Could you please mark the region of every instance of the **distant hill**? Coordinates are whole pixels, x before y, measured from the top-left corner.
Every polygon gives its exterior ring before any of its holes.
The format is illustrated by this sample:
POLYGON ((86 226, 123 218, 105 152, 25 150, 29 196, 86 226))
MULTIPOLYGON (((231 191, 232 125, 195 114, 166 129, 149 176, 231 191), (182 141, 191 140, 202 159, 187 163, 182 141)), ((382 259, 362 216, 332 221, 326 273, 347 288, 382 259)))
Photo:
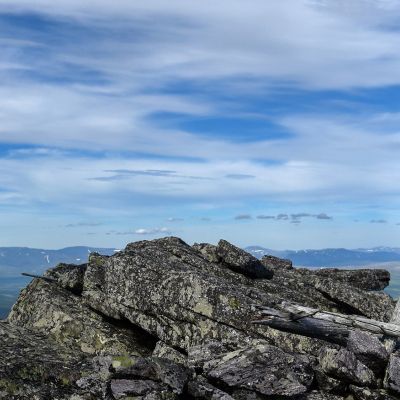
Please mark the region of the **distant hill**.
POLYGON ((69 247, 58 250, 35 249, 26 247, 0 247, 0 278, 9 277, 15 277, 20 276, 21 272, 40 273, 49 268, 54 266, 60 262, 69 263, 81 264, 86 262, 90 253, 95 252, 106 255, 112 255, 116 250, 112 248, 97 248, 80 246, 69 247))
POLYGON ((373 264, 390 263, 396 262, 400 263, 400 248, 378 247, 367 249, 355 249, 333 248, 317 250, 291 250, 277 251, 258 246, 249 246, 244 249, 258 258, 268 254, 283 258, 291 259, 295 266, 318 267, 329 267, 364 266, 373 264))

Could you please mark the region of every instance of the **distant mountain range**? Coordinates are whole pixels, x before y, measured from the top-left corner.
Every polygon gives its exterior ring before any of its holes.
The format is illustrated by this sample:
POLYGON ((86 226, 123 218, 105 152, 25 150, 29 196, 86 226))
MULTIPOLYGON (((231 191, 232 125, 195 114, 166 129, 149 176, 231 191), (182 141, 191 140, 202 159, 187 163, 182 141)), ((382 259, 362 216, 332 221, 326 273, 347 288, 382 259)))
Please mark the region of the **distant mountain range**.
POLYGON ((318 250, 291 250, 277 251, 258 246, 249 246, 244 249, 258 258, 268 254, 273 255, 277 257, 290 259, 295 266, 316 267, 341 267, 352 266, 352 267, 385 263, 400 263, 400 248, 382 247, 378 247, 366 249, 363 248, 357 249, 331 248, 318 250))
POLYGON ((24 247, 0 247, 0 277, 14 277, 19 276, 22 272, 41 273, 45 270, 59 263, 81 264, 87 262, 88 256, 91 252, 97 252, 101 254, 108 255, 112 254, 117 250, 110 248, 96 248, 80 246, 69 247, 58 250, 54 250, 36 249, 24 247))
MULTIPOLYGON (((335 248, 316 250, 290 250, 278 251, 258 246, 249 246, 244 249, 258 258, 268 254, 283 258, 291 259, 295 266, 318 267, 334 267, 357 266, 386 263, 400 263, 400 248, 382 247, 378 247, 367 249, 353 249, 335 248)), ((112 255, 117 250, 113 248, 98 248, 82 246, 77 246, 54 250, 36 249, 24 247, 0 247, 0 277, 13 277, 20 276, 21 272, 41 273, 45 270, 61 262, 80 264, 86 262, 90 253, 95 252, 106 255, 112 255)))

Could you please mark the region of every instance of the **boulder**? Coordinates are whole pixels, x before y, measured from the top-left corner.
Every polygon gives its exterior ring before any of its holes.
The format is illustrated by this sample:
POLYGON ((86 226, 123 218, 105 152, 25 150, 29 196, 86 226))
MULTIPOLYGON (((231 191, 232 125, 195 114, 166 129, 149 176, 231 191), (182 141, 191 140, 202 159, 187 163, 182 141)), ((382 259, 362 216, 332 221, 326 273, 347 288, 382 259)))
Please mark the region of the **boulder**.
POLYGON ((396 399, 384 390, 380 389, 373 389, 362 387, 358 387, 354 385, 350 385, 349 389, 353 396, 355 400, 394 400, 396 399))
POLYGON ((382 269, 361 269, 349 270, 333 268, 324 268, 312 271, 311 273, 317 276, 332 279, 336 281, 341 282, 349 286, 364 290, 382 290, 387 287, 390 281, 390 275, 389 271, 382 269))
POLYGON ((190 398, 205 400, 234 400, 234 398, 227 393, 217 388, 209 383, 205 378, 201 377, 197 377, 197 378, 189 382, 188 387, 188 394, 192 397, 190 398))
POLYGON ((355 330, 350 332, 347 343, 347 349, 356 355, 357 358, 377 374, 380 374, 385 368, 389 359, 389 355, 383 343, 375 336, 359 330, 355 330))
POLYGON ((187 357, 183 354, 165 343, 161 341, 158 341, 152 355, 153 355, 153 357, 165 358, 176 363, 185 365, 187 362, 187 357))
POLYGON ((44 276, 55 279, 57 281, 58 285, 78 295, 82 294, 83 286, 83 282, 84 276, 86 269, 87 264, 79 265, 60 263, 55 267, 50 269, 45 272, 44 276))
POLYGON ((339 350, 329 348, 325 348, 321 350, 319 358, 319 363, 323 372, 330 376, 348 383, 353 383, 359 386, 375 386, 376 382, 375 377, 372 371, 358 360, 353 353, 343 348, 339 350))
POLYGON ((255 257, 243 250, 224 240, 220 240, 215 251, 219 258, 220 262, 228 268, 251 278, 258 279, 270 279, 273 275, 273 271, 264 265, 255 257))
POLYGON ((82 353, 72 352, 67 348, 51 340, 40 334, 21 327, 14 326, 6 322, 0 322, 0 399, 55 399, 76 393, 83 394, 75 383, 81 376, 90 372, 90 363, 86 363, 82 353))
POLYGON ((400 395, 400 352, 396 352, 390 355, 388 367, 387 366, 384 382, 384 387, 389 391, 394 394, 398 396, 400 395))
POLYGON ((262 257, 260 261, 262 265, 263 265, 268 269, 273 270, 277 269, 278 270, 292 270, 293 266, 291 260, 279 258, 271 255, 266 255, 262 257))
POLYGON ((297 396, 306 392, 311 385, 313 378, 313 372, 311 363, 308 357, 295 354, 288 354, 276 347, 260 342, 259 344, 235 351, 223 354, 212 360, 204 364, 205 374, 210 381, 215 383, 230 390, 241 389, 249 390, 265 396, 297 396))
POLYGON ((154 340, 133 327, 117 326, 86 306, 81 297, 74 295, 67 290, 54 283, 50 283, 36 278, 21 293, 16 303, 13 307, 8 317, 9 323, 15 325, 31 329, 48 335, 56 341, 74 350, 78 350, 88 354, 110 354, 133 353, 140 355, 150 355, 155 345, 154 340))

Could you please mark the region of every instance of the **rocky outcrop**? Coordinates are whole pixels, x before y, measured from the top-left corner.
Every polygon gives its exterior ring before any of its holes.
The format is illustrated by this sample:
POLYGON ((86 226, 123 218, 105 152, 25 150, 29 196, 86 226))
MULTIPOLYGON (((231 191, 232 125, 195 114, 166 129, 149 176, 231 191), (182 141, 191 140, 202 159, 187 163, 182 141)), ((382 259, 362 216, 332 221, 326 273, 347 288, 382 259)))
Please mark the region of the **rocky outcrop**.
POLYGON ((109 257, 91 253, 88 263, 81 266, 63 264, 46 272, 45 276, 54 280, 35 279, 23 290, 6 323, 0 325, 4 357, 0 354, 0 393, 8 393, 6 398, 67 399, 272 399, 327 400, 345 399, 390 398, 399 394, 397 355, 389 355, 383 344, 384 337, 352 330, 344 347, 329 341, 329 337, 317 339, 275 329, 254 323, 258 306, 275 308, 284 301, 328 311, 359 315, 382 321, 389 321, 395 302, 384 293, 372 291, 383 285, 385 274, 364 272, 295 269, 288 260, 265 256, 261 261, 222 239, 217 246, 206 244, 188 245, 177 237, 131 243, 123 250, 109 257), (18 372, 20 357, 10 364, 8 360, 13 352, 41 365, 48 358, 49 369, 25 382, 18 372), (360 276, 361 283, 355 283, 356 276, 360 276))

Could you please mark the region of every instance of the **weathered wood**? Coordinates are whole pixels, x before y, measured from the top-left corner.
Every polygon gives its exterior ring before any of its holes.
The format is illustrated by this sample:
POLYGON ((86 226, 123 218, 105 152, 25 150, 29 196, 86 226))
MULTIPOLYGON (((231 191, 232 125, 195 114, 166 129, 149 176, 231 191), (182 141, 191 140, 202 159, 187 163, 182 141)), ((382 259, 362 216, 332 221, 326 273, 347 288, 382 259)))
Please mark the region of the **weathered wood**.
POLYGON ((21 273, 21 275, 29 277, 31 277, 44 280, 50 282, 57 282, 57 280, 53 278, 43 276, 34 274, 26 273, 21 273))
MULTIPOLYGON (((396 305, 389 323, 395 324, 400 326, 400 301, 398 300, 397 299, 396 305)), ((384 344, 388 352, 391 353, 394 351, 397 345, 398 339, 390 338, 389 338, 384 341, 384 344)))
POLYGON ((346 343, 348 335, 351 331, 356 329, 368 332, 372 334, 384 335, 396 338, 400 338, 400 325, 378 321, 355 315, 348 315, 320 310, 284 302, 275 309, 264 307, 257 307, 259 310, 259 314, 253 322, 255 324, 267 325, 276 329, 282 330, 307 336, 320 338, 337 343, 342 344, 346 343))

